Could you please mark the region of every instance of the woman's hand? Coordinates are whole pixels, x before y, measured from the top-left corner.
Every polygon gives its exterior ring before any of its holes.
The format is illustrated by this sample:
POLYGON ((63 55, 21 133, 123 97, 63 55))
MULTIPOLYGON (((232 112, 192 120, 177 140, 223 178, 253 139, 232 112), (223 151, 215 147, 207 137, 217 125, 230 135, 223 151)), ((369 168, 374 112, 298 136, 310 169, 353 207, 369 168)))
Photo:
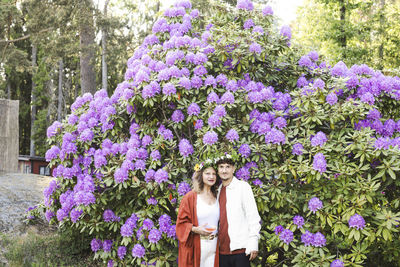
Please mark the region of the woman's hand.
POLYGON ((207 225, 207 223, 201 226, 193 226, 191 231, 202 236, 208 236, 212 234, 212 231, 209 231, 205 230, 205 226, 207 225))

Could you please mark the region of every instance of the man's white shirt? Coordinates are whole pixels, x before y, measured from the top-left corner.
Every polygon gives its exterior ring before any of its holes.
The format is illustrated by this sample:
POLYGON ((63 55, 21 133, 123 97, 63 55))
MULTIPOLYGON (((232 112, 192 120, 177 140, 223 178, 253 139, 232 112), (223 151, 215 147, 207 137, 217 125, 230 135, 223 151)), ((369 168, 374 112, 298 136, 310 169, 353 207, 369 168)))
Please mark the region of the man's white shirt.
MULTIPOLYGON (((260 228, 261 230, 260 218, 257 207, 251 187, 247 182, 239 180, 235 177, 233 177, 232 181, 226 188, 226 207, 228 226, 228 232, 230 240, 230 251, 245 248, 246 250, 246 255, 253 251, 258 251, 258 241, 260 237, 260 228)), ((218 197, 222 187, 222 184, 219 188, 218 197)))

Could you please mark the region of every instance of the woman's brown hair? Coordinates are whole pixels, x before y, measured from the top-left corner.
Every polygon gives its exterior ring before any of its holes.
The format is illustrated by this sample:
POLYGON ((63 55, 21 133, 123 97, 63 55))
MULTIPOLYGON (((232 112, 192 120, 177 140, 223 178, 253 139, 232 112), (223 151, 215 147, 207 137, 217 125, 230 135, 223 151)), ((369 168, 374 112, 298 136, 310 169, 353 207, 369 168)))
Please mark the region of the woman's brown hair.
MULTIPOLYGON (((206 167, 208 168, 204 168, 198 171, 195 171, 192 177, 193 186, 193 190, 197 193, 200 193, 203 189, 204 188, 203 175, 204 170, 205 170, 210 167, 206 167)), ((211 187, 211 191, 214 196, 217 197, 217 189, 219 185, 220 178, 216 174, 216 183, 211 187)), ((214 169, 216 172, 215 168, 211 167, 214 169)))

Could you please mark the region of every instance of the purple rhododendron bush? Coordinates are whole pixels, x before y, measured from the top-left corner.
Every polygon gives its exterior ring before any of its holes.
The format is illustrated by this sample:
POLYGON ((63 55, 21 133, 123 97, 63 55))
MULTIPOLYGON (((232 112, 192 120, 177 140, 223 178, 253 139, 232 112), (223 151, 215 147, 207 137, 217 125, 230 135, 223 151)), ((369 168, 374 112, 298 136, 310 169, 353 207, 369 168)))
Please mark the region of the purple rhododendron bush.
POLYGON ((331 67, 314 51, 302 56, 290 43, 291 31, 289 27, 274 29, 272 8, 254 5, 251 1, 239 0, 237 6, 210 5, 212 17, 202 17, 189 1, 179 1, 156 21, 150 34, 129 60, 125 78, 110 96, 102 89, 93 96, 88 94, 79 97, 71 107, 71 114, 61 122, 55 122, 48 130, 48 139, 52 146, 45 156, 54 168, 54 180, 44 192, 47 219, 52 223, 86 233, 93 237, 90 246, 96 258, 100 258, 110 266, 176 266, 178 242, 175 235, 175 223, 180 200, 190 189, 194 164, 228 152, 236 161, 236 176, 252 185, 262 221, 259 257, 254 261, 256 267, 283 261, 286 266, 379 266, 383 263, 400 264, 400 248, 398 228, 400 217, 399 203, 400 129, 400 78, 386 76, 362 64, 347 67, 342 61, 331 67))

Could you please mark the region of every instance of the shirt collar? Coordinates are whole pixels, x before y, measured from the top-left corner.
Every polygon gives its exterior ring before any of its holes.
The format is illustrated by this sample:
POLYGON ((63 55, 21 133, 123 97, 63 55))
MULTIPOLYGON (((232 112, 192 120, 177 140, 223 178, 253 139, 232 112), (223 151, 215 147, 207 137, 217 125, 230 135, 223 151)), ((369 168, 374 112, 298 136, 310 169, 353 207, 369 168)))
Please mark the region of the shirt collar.
POLYGON ((228 188, 231 189, 235 188, 239 181, 234 175, 231 182, 227 187, 228 190, 228 188))

